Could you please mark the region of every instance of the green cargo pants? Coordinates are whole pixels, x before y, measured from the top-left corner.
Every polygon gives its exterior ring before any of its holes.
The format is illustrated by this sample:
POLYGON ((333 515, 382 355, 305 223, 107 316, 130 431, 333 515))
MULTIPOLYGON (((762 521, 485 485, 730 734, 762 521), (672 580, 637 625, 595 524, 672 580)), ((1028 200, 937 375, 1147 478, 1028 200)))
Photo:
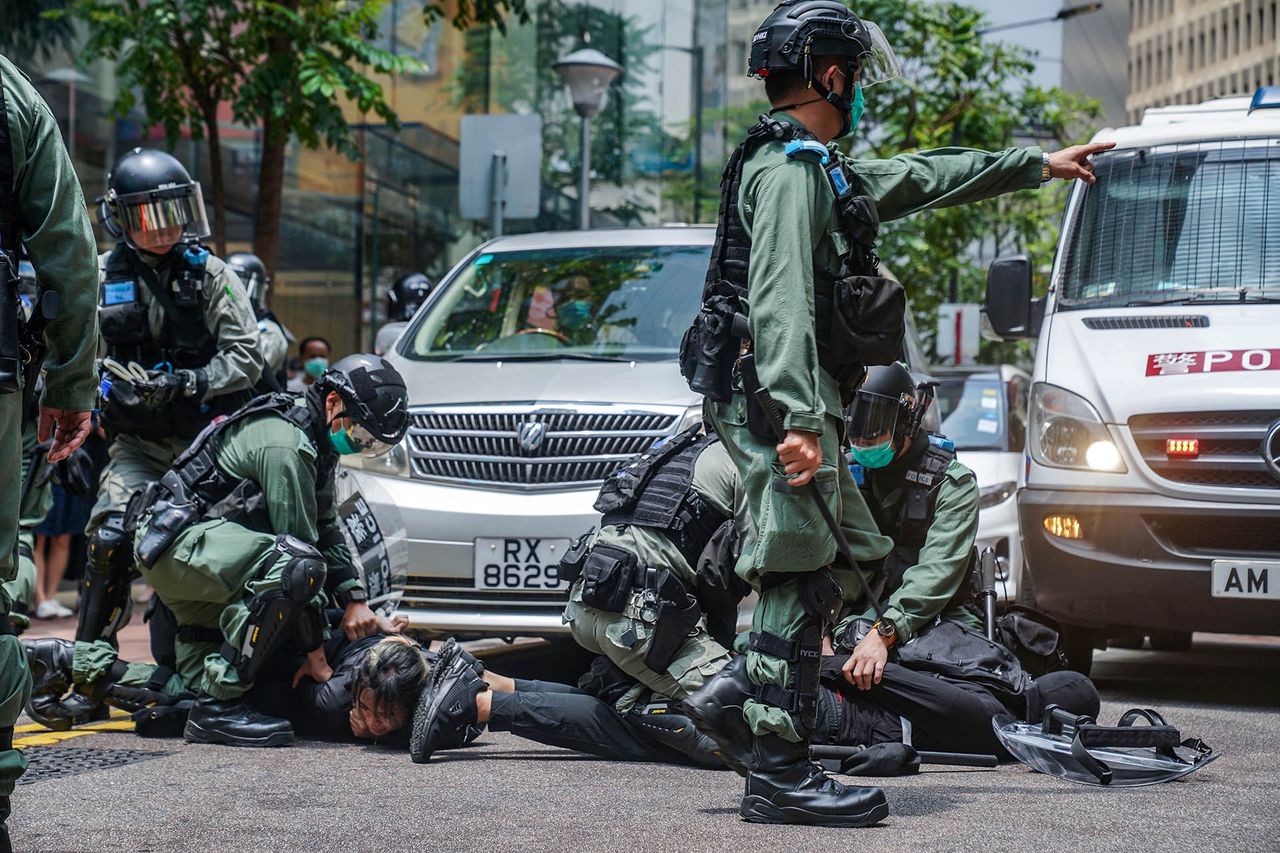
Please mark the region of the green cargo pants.
MULTIPOLYGON (((805 489, 792 489, 778 459, 775 441, 760 439, 747 430, 746 397, 739 390, 727 403, 707 403, 706 413, 742 479, 747 505, 756 529, 755 539, 745 545, 737 566, 737 574, 760 593, 753 619, 753 631, 770 633, 787 640, 798 639, 810 618, 803 607, 799 582, 762 586, 762 576, 772 573, 811 573, 833 563, 837 543, 805 489)), ((842 420, 829 412, 821 439, 822 462, 815 479, 851 547, 856 561, 876 561, 892 549, 892 540, 881 534, 845 463, 841 450, 842 420)), ((775 733, 795 743, 804 739, 789 711, 749 699, 743 709, 748 722, 756 734, 775 733)), ((789 688, 793 668, 782 659, 751 651, 747 657, 747 675, 754 684, 789 688)), ((852 569, 833 569, 846 603, 853 603, 860 597, 861 587, 852 569)))
MULTIPOLYGON (((731 653, 711 637, 703 619, 680 646, 670 664, 661 673, 651 669, 643 662, 650 646, 657 615, 655 608, 643 606, 641 592, 633 592, 623 613, 611 613, 582 604, 581 597, 583 583, 580 579, 573 586, 564 616, 577 643, 588 651, 606 656, 620 669, 657 694, 679 700, 699 687, 728 663, 731 653)), ((683 557, 666 537, 654 531, 634 525, 608 525, 601 530, 595 540, 627 549, 636 554, 642 564, 656 568, 686 565, 683 557)), ((619 713, 627 713, 639 692, 629 691, 618 704, 619 713)))
MULTIPOLYGON (((240 649, 250 614, 246 598, 280 591, 280 575, 291 558, 275 548, 276 536, 260 533, 222 518, 197 523, 181 533, 150 569, 143 568, 142 574, 174 614, 180 631, 176 645, 177 668, 185 683, 221 701, 241 697, 252 685, 241 680, 233 665, 220 653, 220 643, 183 637, 184 629, 218 631, 227 644, 240 649)), ((145 515, 135 537, 135 545, 144 537, 150 517, 145 515)), ((309 604, 322 611, 325 599, 321 592, 309 604)))
MULTIPOLYGON (((20 509, 20 489, 13 486, 22 480, 23 417, 20 393, 0 394, 0 481, 11 486, 0 491, 0 583, 12 582, 17 576, 17 543, 20 509)), ((12 792, 16 781, 26 769, 26 761, 22 754, 11 746, 11 730, 30 695, 31 678, 23 649, 17 638, 11 635, 0 636, 0 797, 8 797, 12 792)), ((7 618, 11 603, 7 590, 0 590, 0 618, 7 618)))
MULTIPOLYGON (((118 659, 118 652, 107 641, 77 642, 73 660, 73 681, 78 684, 90 684, 108 675, 118 659)), ((126 686, 149 687, 158 667, 152 663, 131 662, 127 664, 126 672, 115 683, 126 686)), ((180 673, 173 673, 158 691, 175 698, 190 692, 186 681, 180 673)))

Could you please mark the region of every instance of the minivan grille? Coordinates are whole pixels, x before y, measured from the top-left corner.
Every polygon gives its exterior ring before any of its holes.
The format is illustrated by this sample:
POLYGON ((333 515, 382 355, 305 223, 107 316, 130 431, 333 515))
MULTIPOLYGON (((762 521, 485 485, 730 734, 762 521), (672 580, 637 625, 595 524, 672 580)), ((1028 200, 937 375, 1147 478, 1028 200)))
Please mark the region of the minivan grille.
POLYGON ((1273 476, 1265 461, 1263 444, 1271 425, 1280 419, 1280 410, 1242 411, 1137 415, 1129 419, 1130 431, 1143 459, 1156 475, 1178 484, 1280 490, 1280 480, 1273 476), (1170 459, 1166 454, 1166 441, 1171 438, 1195 438, 1199 440, 1199 457, 1192 459, 1170 459))
POLYGON ((413 476, 423 479, 536 489, 563 486, 597 485, 628 459, 648 449, 656 440, 673 433, 680 417, 675 411, 640 410, 603 405, 592 407, 449 407, 414 409, 409 434, 409 447, 413 476))

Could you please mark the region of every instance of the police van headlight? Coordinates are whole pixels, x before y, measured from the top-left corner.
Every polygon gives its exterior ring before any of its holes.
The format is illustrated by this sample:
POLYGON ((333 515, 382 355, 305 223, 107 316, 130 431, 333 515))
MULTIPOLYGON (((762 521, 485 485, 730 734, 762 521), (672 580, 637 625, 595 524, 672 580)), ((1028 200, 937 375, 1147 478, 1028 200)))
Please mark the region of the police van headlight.
POLYGON ((408 452, 408 438, 407 436, 387 453, 374 457, 367 457, 361 454, 352 454, 339 456, 340 463, 350 468, 384 476, 401 477, 407 478, 411 476, 408 452))
POLYGON ((1000 505, 1011 498, 1015 494, 1017 486, 1016 482, 1010 481, 993 484, 982 488, 980 492, 979 509, 986 509, 1000 505))
POLYGON ((1065 389, 1046 383, 1036 383, 1032 389, 1030 403, 1031 456, 1040 464, 1053 467, 1123 473, 1127 470, 1120 453, 1098 413, 1086 399, 1065 389))

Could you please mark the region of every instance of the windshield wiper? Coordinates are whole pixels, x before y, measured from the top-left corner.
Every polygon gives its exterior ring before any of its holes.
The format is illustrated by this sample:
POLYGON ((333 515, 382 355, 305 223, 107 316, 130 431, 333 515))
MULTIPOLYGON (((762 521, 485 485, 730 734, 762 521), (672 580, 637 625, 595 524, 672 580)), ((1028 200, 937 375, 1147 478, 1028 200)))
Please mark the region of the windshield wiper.
POLYGON ((598 362, 627 362, 632 360, 622 357, 581 353, 518 353, 492 354, 482 352, 462 355, 451 361, 476 361, 485 362, 508 361, 541 361, 576 360, 598 362))
POLYGON ((1247 288, 1215 287, 1180 293, 1163 298, 1152 298, 1132 299, 1125 303, 1125 307, 1179 304, 1219 304, 1242 303, 1250 301, 1273 302, 1280 302, 1280 289, 1270 288, 1251 290, 1247 288))

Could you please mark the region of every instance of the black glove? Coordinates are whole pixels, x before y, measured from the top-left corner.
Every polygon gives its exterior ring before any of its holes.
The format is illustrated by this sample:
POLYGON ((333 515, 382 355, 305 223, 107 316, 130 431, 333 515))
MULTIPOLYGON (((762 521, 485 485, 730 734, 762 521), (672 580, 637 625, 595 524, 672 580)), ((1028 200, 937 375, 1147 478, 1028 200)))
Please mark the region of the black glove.
POLYGON ((919 772, 920 756, 912 746, 900 743, 886 742, 866 747, 843 759, 841 763, 840 772, 846 775, 857 776, 887 777, 913 775, 919 772))
POLYGON ((35 459, 38 466, 32 475, 34 486, 40 487, 52 481, 70 494, 81 497, 89 495, 95 483, 93 460, 84 448, 79 448, 70 456, 57 464, 48 464, 47 453, 52 445, 51 440, 38 445, 35 459))
POLYGON ((135 388, 138 394, 147 400, 148 404, 154 408, 162 407, 182 398, 190 398, 200 402, 208 388, 208 383, 206 371, 198 368, 191 370, 179 370, 172 373, 150 371, 148 381, 135 383, 135 388))

